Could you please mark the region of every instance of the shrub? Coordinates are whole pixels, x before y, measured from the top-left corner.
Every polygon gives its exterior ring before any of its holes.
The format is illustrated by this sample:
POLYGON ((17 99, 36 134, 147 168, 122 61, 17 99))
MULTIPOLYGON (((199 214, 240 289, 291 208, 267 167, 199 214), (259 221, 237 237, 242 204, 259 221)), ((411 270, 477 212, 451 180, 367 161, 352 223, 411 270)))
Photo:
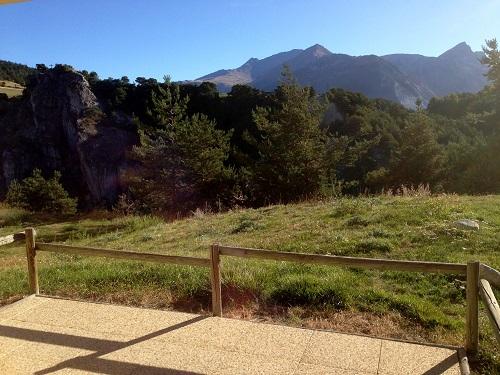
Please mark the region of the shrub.
POLYGON ((31 211, 62 214, 74 214, 76 211, 77 200, 70 197, 59 181, 61 176, 59 172, 55 171, 53 177, 49 179, 45 179, 39 169, 35 169, 30 177, 26 178, 20 182, 14 180, 10 185, 7 193, 6 200, 9 205, 31 211))

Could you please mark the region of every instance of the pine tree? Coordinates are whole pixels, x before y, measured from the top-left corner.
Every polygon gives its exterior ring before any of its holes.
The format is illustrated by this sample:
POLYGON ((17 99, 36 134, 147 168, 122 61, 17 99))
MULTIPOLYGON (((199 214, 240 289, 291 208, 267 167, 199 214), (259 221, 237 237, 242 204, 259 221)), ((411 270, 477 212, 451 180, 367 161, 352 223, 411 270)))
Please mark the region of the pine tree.
POLYGON ((311 88, 302 87, 294 80, 289 71, 285 70, 283 74, 283 80, 277 90, 276 95, 279 101, 278 109, 259 108, 253 113, 254 121, 261 137, 254 140, 258 151, 258 160, 252 168, 250 186, 255 200, 260 203, 280 202, 288 202, 318 193, 324 171, 323 167, 324 155, 324 135, 320 128, 323 109, 311 88))
POLYGON ((482 61, 483 63, 489 66, 489 70, 487 76, 493 84, 497 90, 500 90, 500 53, 498 43, 496 39, 492 39, 490 40, 486 40, 486 46, 483 47, 484 57, 482 61))
POLYGON ((421 112, 417 112, 408 119, 401 135, 401 142, 395 156, 390 168, 390 173, 393 186, 403 185, 412 186, 417 186, 421 184, 437 185, 439 181, 442 173, 443 165, 443 156, 442 147, 438 144, 437 139, 432 127, 432 120, 425 114, 421 112))
POLYGON ((187 116, 186 111, 187 99, 180 96, 178 89, 167 82, 152 91, 148 107, 148 114, 153 125, 141 133, 141 145, 134 149, 133 157, 139 164, 139 168, 129 177, 130 193, 141 211, 171 214, 184 213, 199 207, 216 204, 231 205, 232 191, 234 184, 232 170, 225 165, 229 152, 230 134, 217 129, 215 123, 203 115, 187 116))

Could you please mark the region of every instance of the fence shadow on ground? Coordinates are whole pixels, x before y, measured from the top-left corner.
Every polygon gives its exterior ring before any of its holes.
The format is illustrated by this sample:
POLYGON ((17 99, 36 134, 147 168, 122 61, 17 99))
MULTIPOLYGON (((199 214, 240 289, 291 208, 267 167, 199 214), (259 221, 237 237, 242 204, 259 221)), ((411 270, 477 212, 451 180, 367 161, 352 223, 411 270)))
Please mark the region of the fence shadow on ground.
POLYGON ((191 375, 196 375, 197 373, 166 368, 157 367, 100 358, 102 356, 154 338, 198 322, 207 318, 206 316, 199 316, 188 320, 145 335, 125 342, 78 336, 66 334, 0 325, 0 336, 27 341, 95 351, 87 356, 79 356, 62 362, 54 366, 35 372, 38 375, 50 374, 65 369, 74 369, 91 372, 113 375, 120 375, 125 373, 129 373, 133 370, 139 373, 147 373, 191 375))

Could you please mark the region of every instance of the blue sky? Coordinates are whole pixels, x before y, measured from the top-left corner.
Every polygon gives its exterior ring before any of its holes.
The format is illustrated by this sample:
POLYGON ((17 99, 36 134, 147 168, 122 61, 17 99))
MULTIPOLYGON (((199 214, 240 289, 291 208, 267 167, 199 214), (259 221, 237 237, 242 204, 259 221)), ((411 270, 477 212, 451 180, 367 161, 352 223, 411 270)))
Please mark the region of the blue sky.
POLYGON ((298 48, 305 48, 318 43, 335 52, 357 55, 363 54, 414 53, 435 56, 464 40, 475 50, 479 50, 486 38, 500 37, 500 0, 492 0, 248 0, 33 0, 28 2, 0 6, 0 59, 15 61, 33 66, 37 63, 67 63, 79 69, 96 70, 101 77, 141 76, 161 78, 168 73, 174 80, 191 79, 219 69, 237 67, 251 57, 261 58, 282 51, 298 48))

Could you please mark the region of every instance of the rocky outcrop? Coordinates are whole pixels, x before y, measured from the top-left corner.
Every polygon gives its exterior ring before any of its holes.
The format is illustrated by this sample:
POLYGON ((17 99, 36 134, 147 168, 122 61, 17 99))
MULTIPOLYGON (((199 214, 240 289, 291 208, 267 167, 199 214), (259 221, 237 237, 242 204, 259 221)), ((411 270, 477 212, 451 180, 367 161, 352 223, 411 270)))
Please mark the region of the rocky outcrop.
POLYGON ((61 171, 63 184, 70 193, 79 197, 82 203, 91 205, 112 203, 123 188, 123 176, 129 165, 126 154, 138 141, 137 133, 130 124, 130 119, 125 116, 108 116, 101 111, 99 104, 88 83, 82 75, 65 66, 58 66, 33 76, 22 99, 13 103, 0 119, 0 189, 4 191, 13 179, 22 179, 31 173, 34 168, 39 168, 48 176, 56 170, 61 171))

